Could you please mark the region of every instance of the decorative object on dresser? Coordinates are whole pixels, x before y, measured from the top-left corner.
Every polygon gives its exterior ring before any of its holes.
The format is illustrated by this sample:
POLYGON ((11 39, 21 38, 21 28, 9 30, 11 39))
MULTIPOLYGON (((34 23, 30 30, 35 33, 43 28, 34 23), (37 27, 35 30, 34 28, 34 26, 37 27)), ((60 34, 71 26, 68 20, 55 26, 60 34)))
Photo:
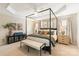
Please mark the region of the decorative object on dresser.
POLYGON ((61 43, 66 44, 70 44, 70 40, 69 36, 65 35, 59 35, 58 38, 58 42, 61 43))

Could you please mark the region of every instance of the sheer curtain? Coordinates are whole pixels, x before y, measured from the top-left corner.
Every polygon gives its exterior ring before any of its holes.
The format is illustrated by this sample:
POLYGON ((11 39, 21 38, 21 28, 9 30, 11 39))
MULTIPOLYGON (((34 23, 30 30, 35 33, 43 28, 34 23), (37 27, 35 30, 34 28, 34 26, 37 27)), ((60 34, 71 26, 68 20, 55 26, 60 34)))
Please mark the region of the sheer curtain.
POLYGON ((76 37, 76 14, 70 14, 72 15, 62 16, 58 17, 58 35, 61 35, 62 30, 66 31, 65 32, 65 36, 66 35, 70 37, 70 43, 75 44, 77 43, 76 40, 77 42, 76 37))
POLYGON ((69 15, 68 18, 68 25, 69 27, 68 28, 69 32, 68 33, 71 39, 71 43, 75 45, 77 44, 77 36, 76 38, 77 34, 77 22, 76 24, 77 18, 77 14, 71 14, 73 15, 69 15))

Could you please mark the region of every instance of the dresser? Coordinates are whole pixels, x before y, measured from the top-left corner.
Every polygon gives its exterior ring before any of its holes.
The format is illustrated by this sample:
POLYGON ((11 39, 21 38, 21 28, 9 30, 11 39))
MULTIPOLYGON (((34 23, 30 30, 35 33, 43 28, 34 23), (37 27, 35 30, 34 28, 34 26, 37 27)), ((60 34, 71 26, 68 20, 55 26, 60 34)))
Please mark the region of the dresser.
POLYGON ((69 36, 65 35, 59 35, 58 38, 58 43, 69 44, 70 44, 70 40, 69 36))

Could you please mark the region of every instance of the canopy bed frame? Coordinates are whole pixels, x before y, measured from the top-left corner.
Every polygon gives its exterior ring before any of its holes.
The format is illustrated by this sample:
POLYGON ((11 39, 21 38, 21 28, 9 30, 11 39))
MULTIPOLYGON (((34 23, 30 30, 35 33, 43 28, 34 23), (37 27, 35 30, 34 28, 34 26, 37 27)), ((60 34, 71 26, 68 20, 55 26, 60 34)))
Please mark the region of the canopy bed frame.
MULTIPOLYGON (((46 12, 44 11, 49 11, 49 28, 40 28, 43 29, 48 29, 50 34, 49 35, 49 52, 51 55, 51 30, 56 30, 56 34, 58 37, 58 31, 57 27, 58 29, 57 25, 58 27, 58 22, 57 24, 58 20, 55 14, 52 10, 51 8, 47 8, 49 9, 42 10, 37 13, 39 13, 46 12), (52 16, 53 14, 56 20, 56 28, 51 28, 51 21, 52 17, 51 19, 52 16)), ((29 14, 31 15, 27 15, 26 18, 26 39, 28 35, 27 34, 27 18, 36 14, 29 14)))

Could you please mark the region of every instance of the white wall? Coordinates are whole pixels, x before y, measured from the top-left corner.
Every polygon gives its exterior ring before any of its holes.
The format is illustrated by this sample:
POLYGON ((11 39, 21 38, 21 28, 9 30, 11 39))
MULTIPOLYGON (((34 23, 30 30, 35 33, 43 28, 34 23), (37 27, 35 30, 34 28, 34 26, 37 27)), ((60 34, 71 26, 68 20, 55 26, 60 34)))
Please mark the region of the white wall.
POLYGON ((16 19, 12 19, 11 22, 14 23, 21 23, 22 25, 22 30, 23 28, 22 32, 25 33, 26 29, 25 28, 25 19, 17 18, 16 19))
POLYGON ((33 26, 34 24, 33 19, 29 18, 27 20, 27 35, 32 34, 33 34, 34 30, 33 26))
POLYGON ((24 26, 22 27, 23 29, 24 34, 25 32, 25 19, 14 17, 2 14, 0 14, 0 26, 3 25, 7 24, 5 23, 11 23, 9 22, 14 23, 20 23, 24 26))
POLYGON ((14 19, 6 15, 0 14, 0 26, 10 22, 11 19, 14 19))

